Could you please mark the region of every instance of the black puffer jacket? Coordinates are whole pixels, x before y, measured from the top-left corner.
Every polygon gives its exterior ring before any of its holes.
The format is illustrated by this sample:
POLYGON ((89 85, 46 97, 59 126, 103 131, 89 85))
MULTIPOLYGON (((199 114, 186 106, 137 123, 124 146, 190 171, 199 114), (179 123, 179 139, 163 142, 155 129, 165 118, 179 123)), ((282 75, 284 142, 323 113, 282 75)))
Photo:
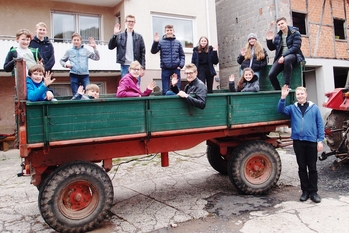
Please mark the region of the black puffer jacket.
MULTIPOLYGON (((116 62, 122 64, 120 65, 124 65, 125 61, 126 50, 127 38, 127 32, 125 29, 125 32, 118 33, 117 35, 113 35, 109 42, 108 47, 111 51, 112 50, 117 47, 116 54, 116 62)), ((134 59, 138 61, 142 66, 144 69, 146 64, 145 57, 145 46, 143 38, 141 35, 133 31, 132 33, 133 39, 133 43, 134 59)))
POLYGON ((276 61, 282 56, 284 57, 290 54, 296 54, 297 58, 297 62, 301 62, 305 60, 301 50, 301 45, 302 41, 301 36, 297 27, 288 26, 288 34, 286 40, 287 45, 288 49, 285 53, 282 54, 282 31, 280 30, 275 36, 273 40, 266 40, 268 49, 271 51, 276 50, 274 59, 274 63, 276 61))
MULTIPOLYGON (((267 52, 263 47, 264 55, 265 53, 265 58, 262 60, 257 60, 257 57, 255 53, 253 56, 253 60, 251 69, 256 72, 267 66, 268 60, 268 56, 267 52)), ((241 66, 242 71, 245 68, 250 67, 250 60, 245 60, 245 57, 241 55, 241 52, 237 58, 237 61, 241 66)))
POLYGON ((46 71, 52 70, 52 66, 53 67, 55 63, 54 48, 48 37, 45 37, 43 41, 41 41, 35 36, 33 40, 31 40, 29 47, 34 48, 38 48, 39 50, 39 52, 43 60, 43 64, 46 71))
POLYGON ((176 40, 175 36, 171 38, 167 38, 164 34, 163 39, 158 42, 154 41, 152 45, 151 52, 152 54, 156 54, 159 50, 160 52, 160 67, 163 69, 175 69, 178 67, 183 68, 184 66, 185 60, 185 56, 182 45, 180 41, 176 40))
MULTIPOLYGON (((189 94, 188 98, 186 98, 187 103, 195 107, 202 109, 204 109, 206 105, 207 90, 206 86, 202 81, 197 78, 185 86, 184 91, 185 93, 189 94)), ((176 94, 180 91, 179 90, 176 84, 175 86, 171 86, 171 90, 176 94)))
MULTIPOLYGON (((217 65, 219 61, 217 51, 213 51, 213 47, 211 46, 209 46, 208 55, 208 59, 210 72, 212 76, 215 76, 216 74, 216 72, 213 65, 217 65)), ((191 62, 196 65, 197 69, 199 66, 199 53, 197 45, 193 50, 192 58, 191 62)))

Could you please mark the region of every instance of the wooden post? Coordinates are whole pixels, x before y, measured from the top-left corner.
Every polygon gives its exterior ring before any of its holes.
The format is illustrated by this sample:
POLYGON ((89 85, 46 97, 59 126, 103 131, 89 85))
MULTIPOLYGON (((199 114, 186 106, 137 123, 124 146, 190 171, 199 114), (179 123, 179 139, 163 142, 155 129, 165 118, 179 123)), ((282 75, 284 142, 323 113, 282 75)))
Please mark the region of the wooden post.
POLYGON ((24 60, 23 59, 21 60, 16 62, 15 82, 16 84, 16 92, 17 100, 19 101, 28 99, 27 98, 26 77, 26 64, 24 60))

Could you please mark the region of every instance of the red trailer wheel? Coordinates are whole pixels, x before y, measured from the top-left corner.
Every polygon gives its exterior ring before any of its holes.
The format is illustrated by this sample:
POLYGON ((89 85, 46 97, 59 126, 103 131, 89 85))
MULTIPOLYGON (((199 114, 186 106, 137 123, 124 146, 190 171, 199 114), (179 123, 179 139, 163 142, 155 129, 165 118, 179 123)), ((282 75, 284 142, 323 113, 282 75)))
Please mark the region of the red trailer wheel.
POLYGON ((228 174, 231 181, 236 188, 243 193, 256 195, 265 194, 273 187, 276 185, 281 173, 281 161, 279 155, 273 146, 263 141, 250 141, 241 145, 234 150, 231 158, 228 164, 228 174))
POLYGON ((107 173, 99 166, 95 164, 87 162, 78 161, 63 165, 48 176, 40 190, 39 197, 39 207, 42 217, 49 226, 59 232, 85 232, 91 230, 104 220, 113 203, 113 188, 112 183, 107 173))
POLYGON ((246 160, 245 166, 244 164, 245 169, 244 173, 245 177, 248 182, 256 184, 260 184, 264 182, 269 178, 272 172, 272 166, 270 163, 269 159, 262 154, 257 154, 253 156, 246 160))

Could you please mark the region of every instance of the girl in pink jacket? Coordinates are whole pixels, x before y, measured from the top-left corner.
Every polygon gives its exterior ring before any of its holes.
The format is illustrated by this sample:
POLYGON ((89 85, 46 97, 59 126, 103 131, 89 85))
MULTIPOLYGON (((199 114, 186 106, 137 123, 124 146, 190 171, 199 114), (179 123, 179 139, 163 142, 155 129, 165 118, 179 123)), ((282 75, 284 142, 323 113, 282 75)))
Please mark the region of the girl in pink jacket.
POLYGON ((153 81, 147 86, 147 89, 143 92, 142 93, 138 84, 138 77, 143 75, 140 75, 141 69, 142 69, 140 63, 137 61, 135 61, 130 64, 129 71, 129 73, 127 74, 120 80, 119 85, 117 89, 117 97, 135 97, 148 96, 152 93, 153 89, 156 87, 156 83, 157 82, 153 81))

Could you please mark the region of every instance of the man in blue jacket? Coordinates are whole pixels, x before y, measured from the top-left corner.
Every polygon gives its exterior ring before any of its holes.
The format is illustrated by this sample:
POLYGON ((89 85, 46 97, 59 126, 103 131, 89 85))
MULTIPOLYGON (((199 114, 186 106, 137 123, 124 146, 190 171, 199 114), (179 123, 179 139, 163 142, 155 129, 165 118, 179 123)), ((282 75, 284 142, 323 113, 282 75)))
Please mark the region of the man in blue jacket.
POLYGON ((290 90, 286 85, 284 85, 281 92, 281 98, 278 104, 278 111, 291 118, 291 128, 292 130, 291 137, 293 141, 293 146, 296 156, 298 167, 298 172, 300 180, 302 192, 300 199, 300 201, 306 201, 309 197, 316 203, 321 202, 321 199, 317 192, 318 190, 318 176, 316 164, 317 160, 317 152, 323 151, 324 130, 324 126, 321 114, 317 105, 310 101, 307 101, 307 93, 305 87, 297 87, 295 91, 297 100, 296 103, 286 106, 285 100, 290 90))
POLYGON ((151 52, 153 55, 160 51, 160 66, 162 70, 161 79, 162 77, 162 92, 164 96, 170 88, 170 77, 174 74, 176 74, 178 78, 178 82, 177 85, 180 90, 181 88, 181 81, 180 70, 184 67, 185 61, 185 55, 182 46, 181 42, 177 40, 174 34, 174 30, 173 25, 165 25, 165 34, 161 41, 157 31, 154 35, 154 41, 152 45, 151 52))
POLYGON ((285 81, 284 85, 290 87, 291 79, 293 71, 293 67, 298 63, 304 61, 304 57, 301 51, 301 46, 302 40, 298 28, 290 26, 288 26, 286 19, 282 17, 278 19, 277 18, 276 22, 280 30, 274 37, 272 31, 268 31, 266 40, 268 49, 271 51, 275 51, 274 63, 273 64, 268 75, 272 85, 275 90, 281 90, 281 87, 277 77, 278 74, 283 71, 283 74, 285 81))

